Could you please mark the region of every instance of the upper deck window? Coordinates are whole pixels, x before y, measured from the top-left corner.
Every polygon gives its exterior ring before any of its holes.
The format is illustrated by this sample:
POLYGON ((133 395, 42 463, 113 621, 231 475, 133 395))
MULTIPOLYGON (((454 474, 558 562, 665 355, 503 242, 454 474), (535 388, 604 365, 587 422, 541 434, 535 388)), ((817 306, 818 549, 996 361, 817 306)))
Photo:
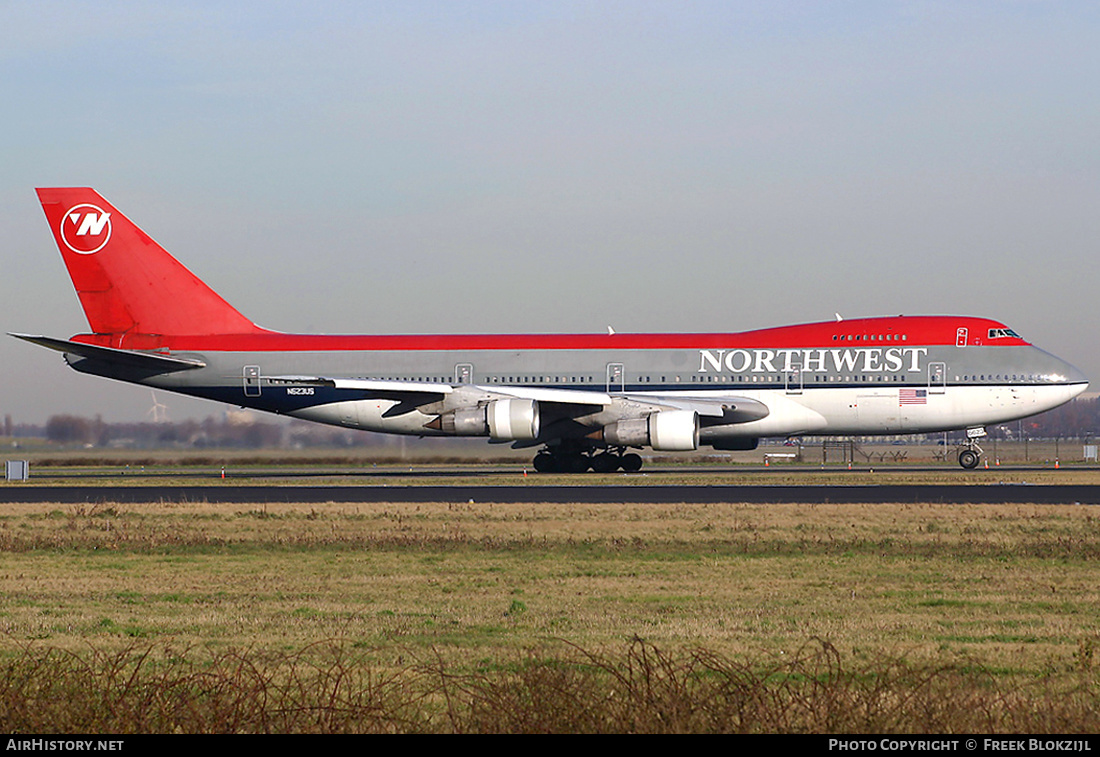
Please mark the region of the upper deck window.
MULTIPOLYGON (((907 335, 901 334, 870 335, 832 334, 832 341, 907 341, 907 335)), ((1002 336, 1017 336, 1008 329, 1001 329, 1006 333, 1002 336)))

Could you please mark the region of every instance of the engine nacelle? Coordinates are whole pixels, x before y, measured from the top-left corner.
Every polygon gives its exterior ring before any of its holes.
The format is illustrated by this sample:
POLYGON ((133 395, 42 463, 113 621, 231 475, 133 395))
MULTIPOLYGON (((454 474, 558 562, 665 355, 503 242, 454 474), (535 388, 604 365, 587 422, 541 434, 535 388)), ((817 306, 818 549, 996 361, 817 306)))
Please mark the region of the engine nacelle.
POLYGON ((494 439, 507 440, 533 440, 538 437, 540 425, 538 401, 522 399, 504 399, 491 401, 486 408, 486 418, 490 437, 494 439))
POLYGON ((486 416, 486 407, 473 407, 471 408, 460 408, 443 417, 443 429, 458 436, 487 436, 489 432, 486 416))
POLYGON ((602 439, 610 445, 638 447, 647 445, 658 451, 688 451, 697 449, 699 442, 699 421, 697 412, 685 410, 671 410, 652 413, 647 418, 623 420, 604 427, 602 431, 602 439))
POLYGON ((759 439, 754 437, 721 437, 708 442, 715 450, 726 451, 749 451, 757 449, 759 443, 759 439))
POLYGON ((650 428, 650 445, 654 450, 663 451, 686 451, 698 449, 699 440, 699 418, 697 412, 687 410, 660 411, 649 416, 650 428))
POLYGON ((621 420, 606 426, 602 429, 602 435, 596 437, 613 446, 630 447, 641 447, 649 444, 650 435, 648 418, 621 420))

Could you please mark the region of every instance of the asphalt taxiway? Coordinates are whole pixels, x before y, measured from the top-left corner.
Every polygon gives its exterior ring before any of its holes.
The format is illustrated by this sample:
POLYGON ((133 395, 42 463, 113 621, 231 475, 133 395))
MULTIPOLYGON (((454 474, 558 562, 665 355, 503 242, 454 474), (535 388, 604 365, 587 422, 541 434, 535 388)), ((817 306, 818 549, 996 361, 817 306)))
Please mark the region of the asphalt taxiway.
POLYGON ((0 502, 77 504, 159 502, 278 503, 417 503, 421 502, 536 503, 759 503, 856 504, 919 503, 996 504, 1020 503, 1100 505, 1100 486, 1085 484, 895 484, 871 485, 630 485, 600 484, 548 485, 532 483, 521 485, 241 485, 151 485, 47 486, 7 485, 0 487, 0 502))

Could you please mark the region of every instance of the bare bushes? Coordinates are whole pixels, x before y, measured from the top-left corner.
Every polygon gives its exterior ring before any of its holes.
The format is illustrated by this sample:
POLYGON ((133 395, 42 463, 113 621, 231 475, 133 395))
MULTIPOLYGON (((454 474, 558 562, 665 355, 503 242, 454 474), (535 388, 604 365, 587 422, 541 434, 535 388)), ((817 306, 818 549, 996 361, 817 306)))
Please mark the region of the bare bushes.
POLYGON ((702 649, 667 652, 637 638, 617 653, 597 653, 573 647, 532 651, 525 658, 473 672, 452 669, 440 659, 386 667, 349 644, 321 644, 289 655, 249 650, 219 653, 146 647, 108 654, 93 651, 85 655, 29 646, 0 664, 0 728, 7 732, 96 733, 171 733, 597 732, 634 733, 739 732, 870 733, 1025 732, 1094 733, 1100 726, 1100 702, 1087 670, 1071 691, 1049 691, 1041 684, 1009 684, 975 669, 913 667, 898 659, 850 668, 830 643, 816 639, 788 657, 743 663, 702 649))
POLYGON ((30 648, 0 666, 0 726, 9 732, 53 733, 358 733, 410 731, 427 720, 416 704, 423 689, 402 672, 389 678, 352 657, 343 647, 326 645, 289 655, 252 651, 233 651, 207 656, 194 649, 182 654, 170 649, 134 648, 118 653, 93 652, 83 656, 54 649, 38 650, 30 648))

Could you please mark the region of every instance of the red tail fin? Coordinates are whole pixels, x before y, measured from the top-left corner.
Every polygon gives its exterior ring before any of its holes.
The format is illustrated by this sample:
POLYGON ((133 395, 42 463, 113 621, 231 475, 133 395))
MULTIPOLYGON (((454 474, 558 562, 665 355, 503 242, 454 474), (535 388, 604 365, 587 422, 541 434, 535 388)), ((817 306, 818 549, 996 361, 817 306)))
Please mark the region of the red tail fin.
POLYGON ((147 348, 156 346, 160 336, 258 333, 262 331, 217 294, 91 188, 52 188, 36 190, 93 332, 98 335, 110 335, 104 341, 115 347, 147 348))

